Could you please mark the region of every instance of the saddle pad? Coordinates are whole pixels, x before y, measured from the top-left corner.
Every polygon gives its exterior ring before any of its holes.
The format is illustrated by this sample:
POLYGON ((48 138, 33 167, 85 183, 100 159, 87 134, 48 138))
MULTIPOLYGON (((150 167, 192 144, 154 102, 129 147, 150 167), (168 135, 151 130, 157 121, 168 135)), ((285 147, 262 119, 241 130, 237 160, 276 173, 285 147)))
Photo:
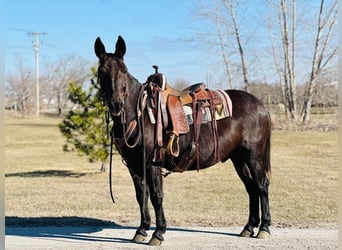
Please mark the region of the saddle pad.
POLYGON ((232 111, 233 105, 232 107, 232 102, 228 94, 223 90, 218 90, 215 92, 219 95, 223 102, 223 114, 225 116, 221 118, 216 116, 216 118, 217 120, 232 116, 232 111))
MULTIPOLYGON (((222 90, 215 91, 220 97, 222 100, 222 105, 218 105, 215 112, 215 119, 218 120, 224 119, 224 118, 232 116, 232 104, 231 100, 229 96, 226 92, 222 90)), ((193 124, 193 116, 192 107, 184 104, 183 108, 188 124, 193 124)), ((206 123, 212 121, 211 112, 209 107, 205 107, 202 111, 202 123, 206 123)))

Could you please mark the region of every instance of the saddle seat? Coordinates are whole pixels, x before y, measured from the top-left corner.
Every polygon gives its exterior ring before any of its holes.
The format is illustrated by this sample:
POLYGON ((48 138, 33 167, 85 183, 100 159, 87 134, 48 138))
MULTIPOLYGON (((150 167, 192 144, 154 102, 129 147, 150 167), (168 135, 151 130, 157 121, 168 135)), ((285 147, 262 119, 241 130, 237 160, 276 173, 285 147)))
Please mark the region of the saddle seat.
POLYGON ((191 93, 197 93, 201 91, 206 89, 206 84, 204 83, 196 83, 191 85, 180 91, 172 87, 168 84, 166 79, 164 75, 160 73, 158 73, 158 66, 154 65, 153 68, 155 68, 156 72, 155 74, 150 75, 147 79, 146 83, 153 83, 153 84, 158 86, 163 92, 164 99, 166 100, 168 95, 178 96, 181 100, 184 105, 191 104, 192 102, 192 98, 191 93))
POLYGON ((204 91, 206 90, 206 84, 204 83, 196 83, 189 86, 182 90, 181 91, 171 87, 171 86, 167 84, 163 95, 166 96, 171 95, 175 96, 179 96, 180 99, 183 105, 191 105, 192 103, 192 94, 196 93, 201 99, 204 99, 208 97, 204 91), (202 91, 202 94, 198 94, 201 93, 202 91))

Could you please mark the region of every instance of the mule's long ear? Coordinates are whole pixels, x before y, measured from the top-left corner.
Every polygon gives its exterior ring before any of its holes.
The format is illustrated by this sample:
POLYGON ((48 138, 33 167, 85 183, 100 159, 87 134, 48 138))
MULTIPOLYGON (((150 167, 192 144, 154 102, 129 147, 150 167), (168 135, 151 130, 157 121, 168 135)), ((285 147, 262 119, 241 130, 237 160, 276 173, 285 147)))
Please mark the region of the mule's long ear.
POLYGON ((121 59, 123 59, 124 56, 126 52, 126 45, 124 39, 120 36, 118 36, 118 41, 117 39, 114 55, 121 59))
POLYGON ((94 45, 95 53, 98 58, 101 59, 104 57, 106 53, 105 48, 100 38, 98 36, 97 38, 94 45))

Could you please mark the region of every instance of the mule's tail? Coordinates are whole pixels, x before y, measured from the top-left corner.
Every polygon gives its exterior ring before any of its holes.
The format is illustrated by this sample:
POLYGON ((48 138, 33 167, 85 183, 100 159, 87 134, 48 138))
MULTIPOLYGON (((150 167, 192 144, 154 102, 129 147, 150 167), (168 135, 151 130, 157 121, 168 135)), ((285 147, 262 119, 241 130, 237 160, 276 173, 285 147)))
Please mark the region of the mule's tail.
POLYGON ((271 149, 271 133, 270 133, 267 140, 266 145, 266 147, 264 159, 264 165, 266 174, 268 178, 271 178, 271 163, 270 159, 271 149))

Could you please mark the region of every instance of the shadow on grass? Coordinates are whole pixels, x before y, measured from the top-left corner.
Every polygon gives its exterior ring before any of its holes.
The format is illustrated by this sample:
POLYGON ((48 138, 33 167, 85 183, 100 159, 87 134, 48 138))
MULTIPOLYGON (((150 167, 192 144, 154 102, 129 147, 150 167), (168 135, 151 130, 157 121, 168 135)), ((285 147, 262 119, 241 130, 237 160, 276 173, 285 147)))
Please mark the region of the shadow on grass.
POLYGON ((8 122, 7 121, 6 126, 13 126, 28 127, 45 128, 49 127, 58 128, 58 125, 57 124, 41 123, 14 123, 8 122))
MULTIPOLYGON (((46 238, 67 239, 83 241, 109 242, 132 243, 131 238, 117 238, 98 235, 94 235, 93 233, 99 232, 104 229, 121 230, 128 230, 127 236, 132 238, 137 227, 126 226, 122 226, 110 221, 101 220, 92 218, 76 217, 27 217, 6 217, 5 219, 5 235, 10 236, 20 236, 29 237, 46 238)), ((221 232, 219 231, 211 230, 211 228, 205 229, 177 228, 167 228, 167 231, 172 232, 172 231, 179 232, 190 233, 213 234, 223 235, 237 237, 239 234, 221 232)), ((151 232, 156 229, 155 228, 151 228, 151 232)))
POLYGON ((86 175, 89 173, 83 173, 75 172, 67 170, 46 170, 42 171, 37 171, 25 172, 11 173, 5 174, 5 177, 22 177, 26 178, 45 177, 69 177, 78 178, 86 175))

